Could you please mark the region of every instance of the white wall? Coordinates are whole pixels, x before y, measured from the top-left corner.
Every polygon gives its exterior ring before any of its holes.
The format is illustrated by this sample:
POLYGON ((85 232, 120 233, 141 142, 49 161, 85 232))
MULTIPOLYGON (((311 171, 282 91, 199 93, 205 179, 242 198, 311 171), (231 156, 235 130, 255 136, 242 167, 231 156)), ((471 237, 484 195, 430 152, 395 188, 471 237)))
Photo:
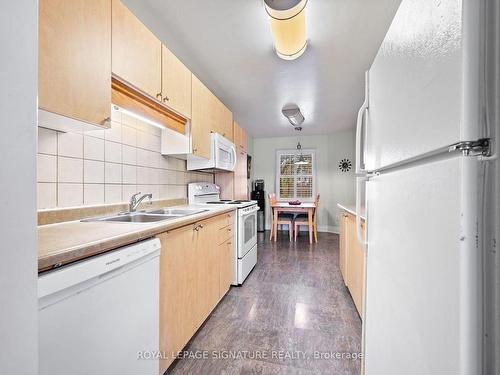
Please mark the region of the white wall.
MULTIPOLYGON (((338 232, 339 223, 338 218, 339 212, 336 205, 339 202, 353 205, 355 201, 355 179, 354 172, 355 138, 355 129, 349 129, 326 135, 308 136, 299 137, 303 149, 316 149, 316 175, 317 191, 321 196, 320 207, 318 217, 318 230, 323 231, 338 232), (344 158, 350 159, 354 168, 349 172, 341 172, 338 167, 339 163, 344 158)), ((253 144, 253 179, 264 179, 266 194, 270 192, 276 192, 275 182, 276 178, 276 149, 295 149, 298 141, 297 135, 292 137, 266 138, 255 138, 253 144)), ((266 228, 269 229, 271 224, 269 206, 266 205, 266 228)))
POLYGON ((38 362, 37 337, 37 283, 36 226, 36 112, 37 70, 37 23, 38 13, 36 0, 19 0, 17 1, 2 1, 0 5, 0 49, 2 53, 0 60, 0 80, 2 87, 0 91, 0 113, 2 132, 0 139, 0 210, 2 214, 0 225, 0 255, 0 374, 19 375, 33 375, 37 373, 38 362))

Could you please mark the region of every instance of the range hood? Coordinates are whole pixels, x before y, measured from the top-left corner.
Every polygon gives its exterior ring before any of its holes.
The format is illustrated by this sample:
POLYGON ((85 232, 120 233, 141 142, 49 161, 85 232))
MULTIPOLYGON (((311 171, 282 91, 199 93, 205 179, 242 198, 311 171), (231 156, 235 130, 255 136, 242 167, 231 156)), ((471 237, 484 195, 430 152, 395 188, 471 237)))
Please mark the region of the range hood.
POLYGON ((192 147, 190 133, 190 123, 188 122, 185 127, 185 131, 184 134, 181 133, 168 128, 162 129, 161 140, 161 154, 169 156, 180 159, 186 160, 192 152, 192 147))

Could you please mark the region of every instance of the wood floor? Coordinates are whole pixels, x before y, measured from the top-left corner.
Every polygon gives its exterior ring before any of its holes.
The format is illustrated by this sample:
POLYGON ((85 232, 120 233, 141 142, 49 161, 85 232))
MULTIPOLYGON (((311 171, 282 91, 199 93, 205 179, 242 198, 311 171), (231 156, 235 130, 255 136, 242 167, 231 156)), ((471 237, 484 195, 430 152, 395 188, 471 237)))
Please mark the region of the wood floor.
POLYGON ((346 359, 352 353, 359 354, 361 346, 361 322, 348 292, 343 283, 338 265, 338 236, 334 234, 319 233, 319 244, 308 245, 307 235, 301 235, 297 243, 289 243, 286 232, 280 233, 278 242, 269 242, 269 232, 259 234, 258 264, 241 287, 232 287, 186 348, 186 357, 175 361, 168 374, 360 374, 360 360, 346 359), (345 359, 325 358, 333 353, 344 353, 345 359), (321 354, 323 359, 317 358, 321 354))

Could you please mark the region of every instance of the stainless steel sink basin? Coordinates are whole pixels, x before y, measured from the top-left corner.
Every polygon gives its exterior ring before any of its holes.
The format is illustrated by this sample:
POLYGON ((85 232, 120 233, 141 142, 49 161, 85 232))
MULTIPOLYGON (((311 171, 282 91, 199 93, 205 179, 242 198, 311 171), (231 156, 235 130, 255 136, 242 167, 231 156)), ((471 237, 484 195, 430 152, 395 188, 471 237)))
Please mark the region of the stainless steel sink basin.
POLYGON ((170 215, 178 217, 182 217, 196 214, 204 212, 209 210, 203 209, 178 209, 174 208, 170 209, 167 208, 163 209, 159 209, 147 212, 149 213, 147 214, 153 214, 170 215))
POLYGON ((104 217, 96 218, 89 218, 81 221, 92 222, 98 221, 107 222, 116 222, 139 223, 148 223, 181 218, 187 216, 207 211, 206 209, 158 209, 148 212, 134 212, 104 217))
POLYGON ((83 221, 92 221, 115 222, 119 222, 142 223, 149 223, 178 218, 178 216, 166 215, 159 215, 144 213, 128 213, 130 214, 125 214, 113 216, 98 218, 93 218, 82 220, 83 221))

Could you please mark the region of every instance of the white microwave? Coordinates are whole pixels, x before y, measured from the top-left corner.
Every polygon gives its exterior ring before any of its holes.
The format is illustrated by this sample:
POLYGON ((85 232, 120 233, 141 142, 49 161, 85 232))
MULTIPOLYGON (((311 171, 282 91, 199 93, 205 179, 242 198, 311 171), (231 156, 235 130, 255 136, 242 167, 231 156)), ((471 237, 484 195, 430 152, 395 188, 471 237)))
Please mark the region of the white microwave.
POLYGON ((236 149, 234 144, 229 140, 217 133, 211 133, 210 139, 211 149, 211 154, 210 159, 203 158, 192 155, 187 156, 187 170, 221 171, 233 171, 236 165, 236 149))

